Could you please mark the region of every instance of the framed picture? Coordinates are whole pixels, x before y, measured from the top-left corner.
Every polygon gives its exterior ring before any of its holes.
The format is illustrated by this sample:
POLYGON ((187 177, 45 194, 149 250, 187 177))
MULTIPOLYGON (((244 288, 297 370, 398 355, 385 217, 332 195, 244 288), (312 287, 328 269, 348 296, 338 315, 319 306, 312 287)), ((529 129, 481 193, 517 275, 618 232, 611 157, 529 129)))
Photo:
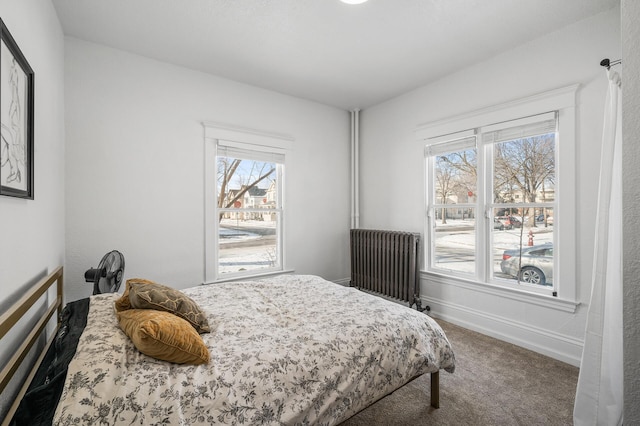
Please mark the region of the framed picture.
POLYGON ((1 124, 0 161, 0 195, 30 199, 34 198, 33 188, 34 180, 34 73, 3 21, 0 18, 0 120, 1 124))

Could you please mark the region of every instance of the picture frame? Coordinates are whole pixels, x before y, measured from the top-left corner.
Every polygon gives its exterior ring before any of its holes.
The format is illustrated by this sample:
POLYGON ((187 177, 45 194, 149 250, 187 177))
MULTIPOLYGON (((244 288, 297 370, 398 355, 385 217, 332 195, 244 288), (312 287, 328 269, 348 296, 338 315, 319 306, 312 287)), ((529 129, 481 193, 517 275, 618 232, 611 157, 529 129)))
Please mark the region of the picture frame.
POLYGON ((27 199, 34 199, 34 72, 1 18, 0 20, 0 118, 1 128, 0 151, 0 195, 27 199))

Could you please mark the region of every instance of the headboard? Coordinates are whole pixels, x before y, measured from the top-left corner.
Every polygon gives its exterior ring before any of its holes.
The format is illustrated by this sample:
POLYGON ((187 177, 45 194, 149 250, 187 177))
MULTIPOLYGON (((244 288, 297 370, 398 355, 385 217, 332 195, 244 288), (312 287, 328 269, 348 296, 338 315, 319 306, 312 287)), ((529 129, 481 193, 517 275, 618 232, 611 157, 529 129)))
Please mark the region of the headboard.
POLYGON ((6 415, 2 425, 9 424, 20 402, 33 378, 49 347, 53 341, 58 329, 62 310, 63 296, 63 269, 61 265, 46 277, 40 280, 33 286, 16 302, 4 313, 0 317, 0 339, 2 339, 42 296, 55 283, 57 287, 57 295, 55 299, 41 315, 22 343, 15 351, 7 364, 0 372, 0 393, 2 393, 25 358, 46 327, 55 311, 58 311, 56 328, 49 338, 45 347, 25 380, 14 401, 6 415))

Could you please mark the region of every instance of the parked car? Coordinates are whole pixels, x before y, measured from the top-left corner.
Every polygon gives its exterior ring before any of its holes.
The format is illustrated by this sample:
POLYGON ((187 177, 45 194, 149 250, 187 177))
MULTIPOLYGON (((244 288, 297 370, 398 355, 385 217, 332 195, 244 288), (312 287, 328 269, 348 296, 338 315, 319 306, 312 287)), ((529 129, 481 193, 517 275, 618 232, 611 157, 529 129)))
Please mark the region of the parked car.
MULTIPOLYGON (((553 216, 549 215, 548 215, 546 219, 547 226, 548 225, 553 225, 554 221, 554 220, 553 216)), ((543 214, 541 214, 536 217, 536 222, 540 223, 544 223, 545 221, 545 219, 543 214)))
POLYGON ((507 229, 512 229, 513 227, 509 220, 504 218, 496 217, 494 219, 494 229, 504 230, 507 229))
POLYGON ((552 285, 553 279, 553 243, 547 243, 545 244, 523 247, 522 250, 518 249, 505 250, 500 264, 502 272, 515 278, 519 277, 520 281, 531 284, 544 285, 552 285))
POLYGON ((522 226, 522 221, 518 218, 514 216, 508 216, 508 219, 513 228, 521 228, 522 226))

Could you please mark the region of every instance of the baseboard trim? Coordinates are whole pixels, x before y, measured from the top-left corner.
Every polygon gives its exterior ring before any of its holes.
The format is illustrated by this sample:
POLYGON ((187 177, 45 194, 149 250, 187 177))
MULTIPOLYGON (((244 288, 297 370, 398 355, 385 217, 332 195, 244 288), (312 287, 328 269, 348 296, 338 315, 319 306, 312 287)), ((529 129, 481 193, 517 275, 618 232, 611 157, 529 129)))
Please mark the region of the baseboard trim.
POLYGON ((490 314, 432 297, 421 296, 423 303, 431 307, 431 316, 447 321, 460 326, 522 347, 542 354, 569 364, 579 367, 582 355, 583 341, 575 338, 520 322, 495 315, 490 314))

